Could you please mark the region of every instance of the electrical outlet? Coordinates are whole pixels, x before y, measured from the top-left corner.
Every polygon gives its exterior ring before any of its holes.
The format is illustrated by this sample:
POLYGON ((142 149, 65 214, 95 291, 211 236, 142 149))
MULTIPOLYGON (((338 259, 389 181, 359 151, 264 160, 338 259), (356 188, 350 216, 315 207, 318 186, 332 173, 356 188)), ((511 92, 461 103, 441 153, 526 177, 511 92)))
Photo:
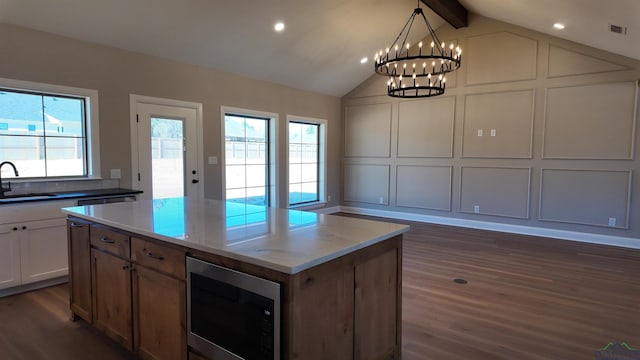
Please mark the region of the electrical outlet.
POLYGON ((110 178, 113 179, 120 179, 121 177, 121 169, 110 169, 110 178))
POLYGON ((496 131, 497 133, 496 129, 491 129, 490 131, 490 135, 491 137, 495 137, 496 135, 496 131))
POLYGON ((480 207, 479 205, 475 205, 474 208, 474 213, 480 213, 480 207))
POLYGON ((208 159, 208 164, 211 165, 216 165, 218 162, 217 156, 209 156, 208 159))
POLYGON ((613 217, 610 217, 608 221, 608 226, 612 227, 616 226, 616 223, 617 219, 613 217))
POLYGON ((483 135, 483 129, 478 129, 477 131, 477 135, 478 137, 482 137, 483 135))
POLYGON ((327 201, 329 201, 330 203, 331 199, 331 195, 328 195, 327 197, 327 201))
POLYGON ((379 204, 384 204, 384 198, 383 197, 379 197, 379 204))

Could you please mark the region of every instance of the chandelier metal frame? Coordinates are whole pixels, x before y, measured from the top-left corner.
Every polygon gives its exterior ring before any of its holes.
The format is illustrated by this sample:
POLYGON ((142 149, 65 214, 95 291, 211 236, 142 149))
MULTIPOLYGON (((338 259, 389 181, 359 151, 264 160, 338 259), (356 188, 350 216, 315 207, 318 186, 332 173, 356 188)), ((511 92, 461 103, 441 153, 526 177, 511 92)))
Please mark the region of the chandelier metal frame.
POLYGON ((430 97, 444 94, 446 87, 446 74, 461 68, 461 48, 451 43, 448 50, 445 43, 440 41, 431 25, 428 21, 418 1, 418 6, 413 12, 394 41, 384 52, 380 50, 375 56, 375 73, 388 77, 387 90, 389 96, 403 98, 415 98, 430 97), (418 46, 412 50, 408 40, 411 31, 416 17, 421 17, 424 21, 428 30, 427 40, 431 38, 430 49, 423 52, 423 41, 419 42, 418 46))

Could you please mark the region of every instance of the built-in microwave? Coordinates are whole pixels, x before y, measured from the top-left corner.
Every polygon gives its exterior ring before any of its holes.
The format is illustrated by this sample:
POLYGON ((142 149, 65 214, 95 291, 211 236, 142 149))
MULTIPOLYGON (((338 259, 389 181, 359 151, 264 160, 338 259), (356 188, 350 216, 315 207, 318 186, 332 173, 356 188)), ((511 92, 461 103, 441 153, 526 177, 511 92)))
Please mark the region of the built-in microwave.
POLYGON ((215 360, 275 360, 280 359, 280 346, 281 288, 279 283, 271 281, 199 260, 191 257, 187 257, 187 312, 188 346, 215 360))

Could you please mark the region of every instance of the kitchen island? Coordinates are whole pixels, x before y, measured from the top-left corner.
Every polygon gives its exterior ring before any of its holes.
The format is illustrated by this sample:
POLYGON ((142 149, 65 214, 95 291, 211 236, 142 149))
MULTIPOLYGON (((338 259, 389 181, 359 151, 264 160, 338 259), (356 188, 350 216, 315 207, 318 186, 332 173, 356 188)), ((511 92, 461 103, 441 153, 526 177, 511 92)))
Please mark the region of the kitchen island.
POLYGON ((82 318, 142 357, 157 359, 197 359, 208 357, 187 345, 187 308, 185 260, 187 256, 281 284, 281 304, 280 359, 400 359, 401 329, 401 284, 402 234, 408 230, 408 226, 396 224, 229 202, 184 198, 174 198, 129 203, 83 206, 62 209, 69 217, 70 300, 73 316, 82 318))

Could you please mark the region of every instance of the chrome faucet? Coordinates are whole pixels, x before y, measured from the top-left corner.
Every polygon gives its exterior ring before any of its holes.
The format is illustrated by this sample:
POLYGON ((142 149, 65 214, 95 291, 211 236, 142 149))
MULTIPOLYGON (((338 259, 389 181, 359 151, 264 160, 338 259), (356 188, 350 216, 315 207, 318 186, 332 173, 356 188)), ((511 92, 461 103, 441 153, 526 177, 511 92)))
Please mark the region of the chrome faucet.
POLYGON ((17 170, 15 166, 12 162, 7 161, 3 161, 5 162, 0 163, 0 198, 4 198, 5 193, 11 191, 11 183, 7 181, 7 187, 5 188, 2 184, 1 172, 2 166, 7 165, 5 164, 9 165, 14 168, 13 169, 16 177, 20 176, 19 175, 17 170))

